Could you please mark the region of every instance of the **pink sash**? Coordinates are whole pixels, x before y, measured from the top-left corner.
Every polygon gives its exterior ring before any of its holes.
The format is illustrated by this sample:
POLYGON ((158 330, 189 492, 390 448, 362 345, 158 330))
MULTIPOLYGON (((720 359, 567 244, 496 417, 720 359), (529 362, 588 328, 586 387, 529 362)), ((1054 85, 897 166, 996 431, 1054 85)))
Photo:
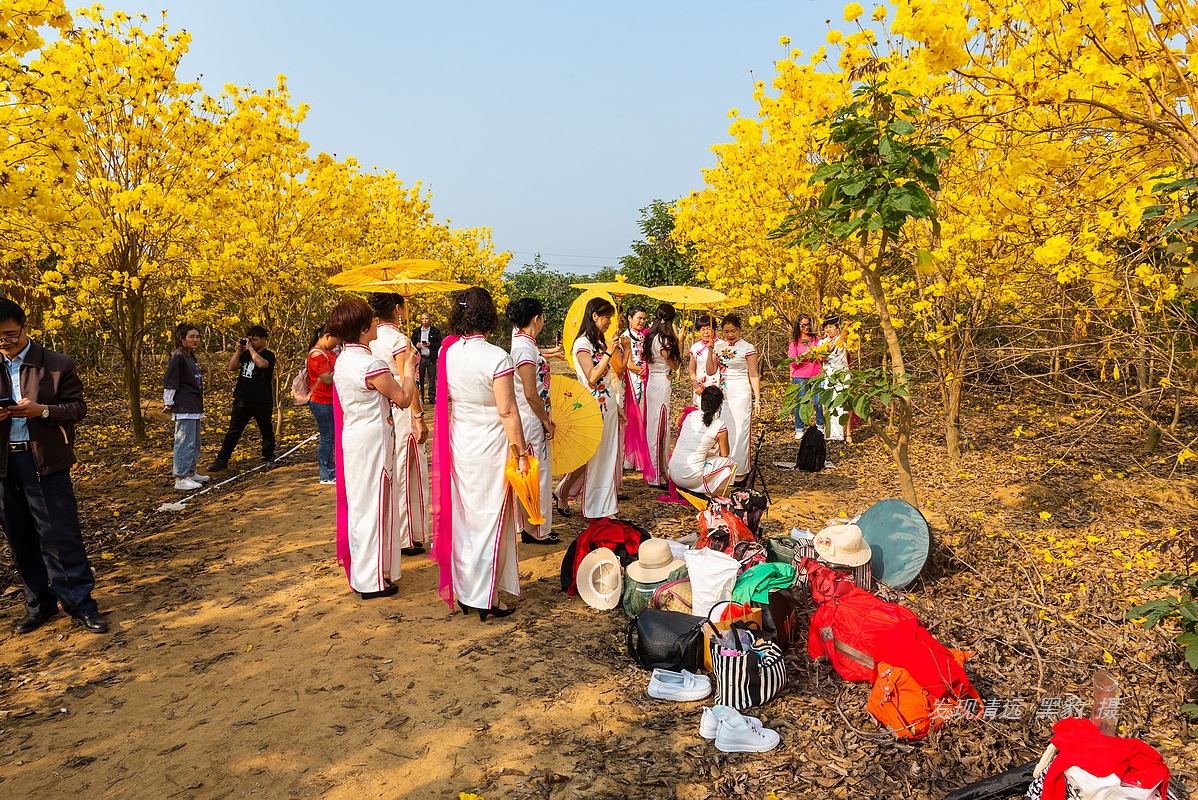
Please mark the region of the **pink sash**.
POLYGON ((336 500, 335 546, 337 562, 343 566, 348 582, 351 569, 351 562, 348 535, 348 510, 343 451, 342 446, 343 412, 335 384, 332 385, 335 437, 336 500))
POLYGON ((650 459, 645 420, 635 393, 631 371, 626 369, 624 373, 625 391, 625 408, 627 423, 625 434, 625 449, 624 458, 643 474, 644 480, 650 484, 657 484, 657 476, 650 459))
POLYGON ((450 447, 449 401, 446 364, 448 350, 460 337, 451 335, 442 340, 437 367, 437 385, 439 389, 434 415, 430 480, 431 485, 432 539, 429 558, 440 566, 438 594, 452 609, 454 604, 453 572, 452 503, 452 457, 450 447))

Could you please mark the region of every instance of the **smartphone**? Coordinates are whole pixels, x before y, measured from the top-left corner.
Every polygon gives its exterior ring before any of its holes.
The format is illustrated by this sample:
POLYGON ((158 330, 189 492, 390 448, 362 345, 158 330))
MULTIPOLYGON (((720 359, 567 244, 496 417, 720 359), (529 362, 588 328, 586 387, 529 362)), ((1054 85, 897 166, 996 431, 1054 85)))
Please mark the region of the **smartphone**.
POLYGON ((0 407, 5 408, 11 407, 16 405, 16 401, 11 397, 4 397, 0 399, 0 407))

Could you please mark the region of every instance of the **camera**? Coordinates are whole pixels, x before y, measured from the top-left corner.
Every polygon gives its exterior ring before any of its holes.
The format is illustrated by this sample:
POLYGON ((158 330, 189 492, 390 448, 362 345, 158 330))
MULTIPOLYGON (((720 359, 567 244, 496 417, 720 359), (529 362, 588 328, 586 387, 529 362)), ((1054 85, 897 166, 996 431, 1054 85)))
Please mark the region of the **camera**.
POLYGON ((247 338, 240 338, 239 340, 239 344, 242 348, 246 346, 248 342, 247 338))

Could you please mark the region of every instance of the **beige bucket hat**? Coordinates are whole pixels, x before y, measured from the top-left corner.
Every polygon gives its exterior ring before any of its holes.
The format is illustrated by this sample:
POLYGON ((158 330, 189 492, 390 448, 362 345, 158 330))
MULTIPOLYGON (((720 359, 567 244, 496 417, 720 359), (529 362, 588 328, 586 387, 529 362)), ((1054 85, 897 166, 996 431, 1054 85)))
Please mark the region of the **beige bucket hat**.
POLYGON ((666 580, 671 572, 683 566, 684 561, 674 556, 667 540, 651 538, 641 543, 638 550, 638 559, 627 567, 628 577, 642 584, 651 584, 666 580))
POLYGON ((830 563, 852 567, 860 566, 869 562, 872 557, 872 550, 864 538, 861 530, 856 524, 829 526, 814 536, 814 547, 819 556, 830 563))

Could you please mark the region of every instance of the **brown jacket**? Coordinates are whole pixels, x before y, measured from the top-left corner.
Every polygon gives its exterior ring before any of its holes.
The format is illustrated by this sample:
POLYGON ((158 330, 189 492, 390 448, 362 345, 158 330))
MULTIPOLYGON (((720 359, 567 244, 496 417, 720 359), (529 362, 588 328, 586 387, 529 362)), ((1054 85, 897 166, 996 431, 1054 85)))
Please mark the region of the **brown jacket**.
MULTIPOLYGON (((83 395, 83 386, 77 374, 73 359, 45 348, 36 342, 32 342, 20 369, 21 396, 49 408, 49 419, 33 418, 27 420, 32 453, 39 476, 67 469, 76 462, 73 447, 75 435, 74 426, 84 418, 87 410, 83 395)), ((0 421, 0 478, 8 477, 8 444, 12 418, 0 421)), ((0 396, 12 396, 8 371, 0 356, 0 396)))

